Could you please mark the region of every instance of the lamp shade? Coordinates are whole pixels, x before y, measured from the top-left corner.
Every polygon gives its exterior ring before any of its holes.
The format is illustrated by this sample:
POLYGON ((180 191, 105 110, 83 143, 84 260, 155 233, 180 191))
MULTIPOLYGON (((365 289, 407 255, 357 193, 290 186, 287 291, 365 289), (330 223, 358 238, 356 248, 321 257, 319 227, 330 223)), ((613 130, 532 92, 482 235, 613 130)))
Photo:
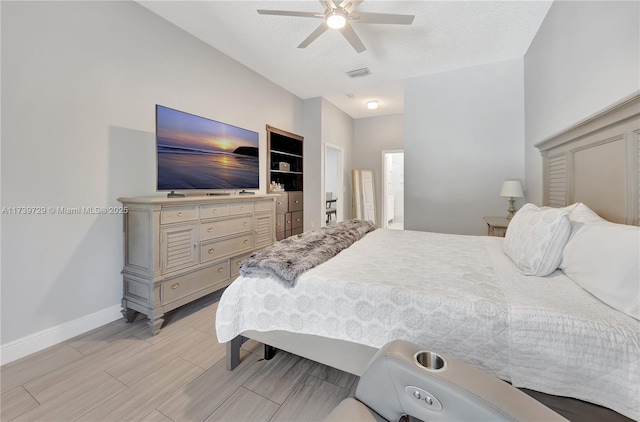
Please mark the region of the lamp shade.
POLYGON ((516 180, 508 180, 504 181, 501 192, 500 191, 500 196, 505 197, 524 197, 522 186, 521 182, 516 180))

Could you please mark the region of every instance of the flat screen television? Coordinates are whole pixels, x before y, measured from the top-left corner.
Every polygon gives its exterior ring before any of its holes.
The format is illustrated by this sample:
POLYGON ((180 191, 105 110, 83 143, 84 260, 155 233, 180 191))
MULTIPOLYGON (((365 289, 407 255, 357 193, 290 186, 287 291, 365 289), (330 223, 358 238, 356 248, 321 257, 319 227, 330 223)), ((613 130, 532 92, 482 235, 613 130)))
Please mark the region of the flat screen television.
POLYGON ((259 188, 259 134, 255 132, 156 104, 157 191, 194 190, 234 190, 259 188))

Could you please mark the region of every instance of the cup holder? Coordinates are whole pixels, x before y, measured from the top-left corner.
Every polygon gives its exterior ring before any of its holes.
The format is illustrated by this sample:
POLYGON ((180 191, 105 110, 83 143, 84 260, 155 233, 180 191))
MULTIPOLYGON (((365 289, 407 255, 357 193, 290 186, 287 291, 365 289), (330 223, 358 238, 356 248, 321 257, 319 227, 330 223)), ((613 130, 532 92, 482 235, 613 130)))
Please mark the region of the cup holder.
POLYGON ((443 357, 442 357, 436 353, 428 351, 422 351, 415 354, 415 359, 418 365, 428 370, 433 371, 439 371, 444 370, 446 366, 446 362, 443 357))

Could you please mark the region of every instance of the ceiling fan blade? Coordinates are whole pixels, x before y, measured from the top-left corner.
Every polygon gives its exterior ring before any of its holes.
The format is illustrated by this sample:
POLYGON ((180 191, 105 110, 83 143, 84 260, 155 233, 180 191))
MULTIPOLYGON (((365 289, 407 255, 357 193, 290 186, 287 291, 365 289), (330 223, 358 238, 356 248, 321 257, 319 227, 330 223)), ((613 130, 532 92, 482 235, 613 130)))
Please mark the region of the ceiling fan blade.
POLYGON ((343 0, 338 7, 344 9, 349 13, 353 12, 363 1, 364 0, 343 0))
POLYGON ((366 50, 366 49, 362 42, 350 24, 347 23, 340 31, 347 40, 356 51, 356 52, 360 53, 366 50))
POLYGON ((336 9, 335 3, 331 0, 320 0, 320 2, 323 6, 325 9, 330 10, 336 9))
POLYGON ((384 14, 386 13, 371 13, 359 12, 348 17, 354 23, 361 23, 384 24, 400 24, 409 25, 414 21, 415 15, 384 14))
POLYGON ((324 22, 314 30, 299 46, 298 44, 298 48, 304 48, 306 47, 323 33, 329 28, 327 26, 324 22))
POLYGON ((257 10, 258 14, 269 15, 289 16, 302 17, 322 18, 325 15, 312 12, 289 11, 277 10, 257 10))

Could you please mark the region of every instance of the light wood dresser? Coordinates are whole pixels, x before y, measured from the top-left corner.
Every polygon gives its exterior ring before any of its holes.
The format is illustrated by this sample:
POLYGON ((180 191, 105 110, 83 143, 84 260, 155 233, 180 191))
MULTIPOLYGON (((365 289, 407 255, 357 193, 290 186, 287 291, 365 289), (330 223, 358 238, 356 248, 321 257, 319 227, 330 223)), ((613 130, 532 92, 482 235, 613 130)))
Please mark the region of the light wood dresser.
POLYGON ((165 313, 176 308, 227 286, 238 276, 240 264, 244 258, 256 250, 272 244, 275 240, 275 200, 279 195, 243 195, 239 196, 168 198, 156 197, 117 198, 128 209, 124 217, 124 259, 122 313, 127 321, 133 321, 137 312, 147 315, 149 326, 154 334, 160 330, 165 313))

